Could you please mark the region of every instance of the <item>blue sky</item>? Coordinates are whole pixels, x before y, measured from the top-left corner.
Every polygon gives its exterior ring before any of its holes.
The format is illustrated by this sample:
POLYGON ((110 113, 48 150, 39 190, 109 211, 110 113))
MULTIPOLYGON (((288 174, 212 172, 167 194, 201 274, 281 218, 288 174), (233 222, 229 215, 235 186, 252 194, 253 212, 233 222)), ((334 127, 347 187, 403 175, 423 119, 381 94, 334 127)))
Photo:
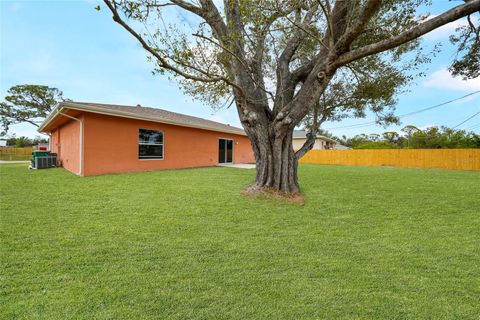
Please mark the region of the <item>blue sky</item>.
MULTIPOLYGON (((93 9, 99 3, 90 0, 76 1, 10 1, 0 0, 0 97, 4 97, 8 88, 18 84, 42 84, 59 88, 64 92, 64 96, 74 100, 119 104, 129 104, 156 107, 240 126, 234 107, 216 111, 184 94, 178 89, 176 84, 161 76, 151 74, 152 65, 147 62, 145 52, 128 33, 113 21, 105 8, 99 12, 93 9)), ((427 76, 416 80, 409 88, 410 92, 398 96, 397 114, 404 114, 460 97, 480 89, 480 78, 466 82, 450 76, 446 69, 453 57, 454 51, 447 38, 455 28, 454 22, 425 37, 423 45, 430 47, 437 42, 442 42, 442 50, 425 69, 427 76)), ((340 128, 374 120, 373 114, 363 119, 350 119, 334 123, 325 123, 323 127, 329 129, 334 134, 351 136, 361 133, 379 133, 388 130, 398 130, 408 123, 422 128, 433 125, 455 126, 480 110, 480 93, 457 102, 404 119, 402 125, 385 128, 375 125, 357 128, 340 128)), ((11 127, 11 133, 33 137, 38 134, 33 126, 26 124, 11 127)), ((430 9, 432 14, 437 14, 459 3, 454 1, 433 0, 434 6, 430 9)), ((480 123, 480 114, 458 128, 467 129, 480 123)), ((479 133, 480 127, 472 130, 479 133)))

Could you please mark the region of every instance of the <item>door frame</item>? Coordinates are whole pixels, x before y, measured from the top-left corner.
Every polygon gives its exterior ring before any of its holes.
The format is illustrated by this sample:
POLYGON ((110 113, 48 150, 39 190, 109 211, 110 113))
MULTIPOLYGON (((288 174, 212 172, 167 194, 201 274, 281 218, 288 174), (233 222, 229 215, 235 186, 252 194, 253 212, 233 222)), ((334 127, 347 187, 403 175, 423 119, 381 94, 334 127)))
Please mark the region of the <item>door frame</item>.
MULTIPOLYGON (((232 161, 230 162, 222 162, 225 164, 232 164, 234 163, 235 151, 235 140, 231 138, 225 138, 222 137, 218 138, 219 142, 221 141, 219 140, 228 140, 232 141, 232 161)), ((226 154, 227 152, 227 148, 225 148, 225 161, 227 158, 226 154)), ((220 149, 218 149, 218 155, 220 155, 220 149)), ((219 146, 219 144, 216 145, 219 146)), ((220 165, 220 162, 219 163, 220 165)))

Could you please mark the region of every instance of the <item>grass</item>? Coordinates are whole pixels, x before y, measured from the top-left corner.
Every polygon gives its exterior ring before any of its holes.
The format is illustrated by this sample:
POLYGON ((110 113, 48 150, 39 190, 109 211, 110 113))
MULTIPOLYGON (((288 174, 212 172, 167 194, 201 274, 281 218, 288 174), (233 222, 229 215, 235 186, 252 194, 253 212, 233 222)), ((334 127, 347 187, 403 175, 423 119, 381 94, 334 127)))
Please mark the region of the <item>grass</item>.
POLYGON ((11 161, 28 160, 29 160, 33 157, 30 155, 26 155, 8 154, 0 154, 0 160, 11 161))
POLYGON ((305 206, 265 199, 244 198, 241 191, 254 178, 254 171, 226 168, 213 168, 114 175, 80 178, 60 169, 28 171, 24 165, 0 165, 1 218, 0 273, 0 317, 8 319, 477 319, 480 312, 480 172, 302 165, 298 171, 306 200, 305 206))

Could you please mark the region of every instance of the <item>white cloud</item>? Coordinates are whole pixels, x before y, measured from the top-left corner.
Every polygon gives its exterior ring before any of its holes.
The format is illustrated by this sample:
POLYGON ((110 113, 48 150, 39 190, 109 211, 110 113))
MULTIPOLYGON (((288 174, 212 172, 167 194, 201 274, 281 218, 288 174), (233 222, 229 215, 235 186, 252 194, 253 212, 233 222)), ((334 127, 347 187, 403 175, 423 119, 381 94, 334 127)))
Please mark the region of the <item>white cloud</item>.
POLYGON ((460 77, 453 77, 447 69, 441 69, 432 73, 423 83, 423 87, 427 88, 448 90, 469 92, 470 91, 480 90, 480 77, 475 79, 464 80, 460 77))

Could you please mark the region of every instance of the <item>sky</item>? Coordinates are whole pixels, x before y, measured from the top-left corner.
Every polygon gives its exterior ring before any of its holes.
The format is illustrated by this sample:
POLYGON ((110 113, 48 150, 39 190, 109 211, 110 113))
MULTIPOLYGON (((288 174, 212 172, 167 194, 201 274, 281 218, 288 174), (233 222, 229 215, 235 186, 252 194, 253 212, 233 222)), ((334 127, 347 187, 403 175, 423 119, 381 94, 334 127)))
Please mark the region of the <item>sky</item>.
MULTIPOLYGON (((152 75, 153 64, 147 61, 145 52, 133 37, 112 20, 106 8, 96 0, 34 1, 16 1, 0 0, 0 98, 4 98, 9 87, 20 84, 40 84, 58 88, 64 92, 64 97, 74 100, 103 103, 150 106, 200 117, 241 127, 235 107, 215 111, 208 106, 182 93, 175 82, 168 80, 166 76, 152 75), (93 9, 99 4, 103 7, 99 12, 93 9)), ((454 48, 449 43, 448 38, 460 21, 445 26, 425 36, 422 45, 429 49, 436 43, 441 43, 442 51, 423 69, 427 76, 414 79, 407 92, 398 96, 396 115, 402 115, 464 96, 480 89, 480 78, 467 81, 451 77, 447 69, 455 54, 454 48)), ((362 119, 347 119, 340 122, 324 123, 323 127, 336 136, 345 135, 349 137, 362 133, 380 133, 386 131, 398 131, 408 123, 421 128, 437 125, 453 127, 480 111, 480 93, 432 110, 403 118, 400 126, 385 127, 368 123, 376 119, 373 113, 362 119), (350 126, 364 123, 368 125, 358 127, 350 126)), ((19 124, 11 127, 9 132, 21 136, 33 137, 38 135, 34 126, 27 124, 19 124)), ((436 15, 460 3, 455 1, 433 0, 434 5, 429 9, 432 15, 436 15)), ((480 134, 480 114, 456 128, 470 130, 480 134)))

